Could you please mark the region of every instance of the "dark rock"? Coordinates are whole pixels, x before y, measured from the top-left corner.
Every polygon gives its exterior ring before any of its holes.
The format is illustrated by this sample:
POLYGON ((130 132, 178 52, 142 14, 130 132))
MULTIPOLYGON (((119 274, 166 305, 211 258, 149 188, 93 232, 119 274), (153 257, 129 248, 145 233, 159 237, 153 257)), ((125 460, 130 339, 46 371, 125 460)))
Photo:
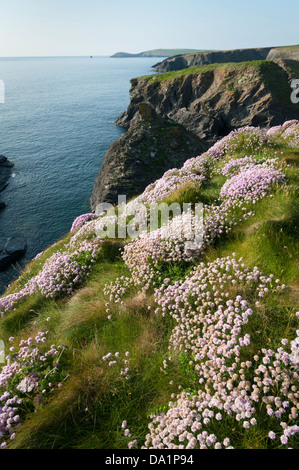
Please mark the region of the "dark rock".
MULTIPOLYGON (((130 103, 126 111, 117 119, 116 124, 128 128, 128 132, 120 137, 109 147, 100 171, 96 179, 90 203, 93 211, 102 202, 118 203, 118 195, 126 195, 128 199, 141 193, 147 185, 159 178, 170 168, 181 167, 186 160, 203 152, 213 143, 234 129, 245 126, 268 127, 277 125, 291 119, 299 119, 299 107, 291 102, 290 79, 296 75, 298 69, 294 65, 295 61, 280 60, 279 63, 264 61, 235 64, 218 64, 199 71, 150 76, 131 80, 130 103)), ((259 51, 262 57, 270 51, 259 51)))
POLYGON ((127 133, 119 137, 108 149, 100 171, 96 179, 91 200, 91 208, 95 211, 97 205, 104 202, 116 204, 118 200, 118 195, 126 195, 127 200, 141 193, 147 185, 159 178, 170 168, 181 167, 187 159, 203 152, 207 148, 200 139, 169 119, 160 115, 147 103, 139 103, 138 117, 132 123, 127 133))
POLYGON ((13 163, 8 160, 5 156, 1 155, 0 156, 0 192, 4 190, 6 188, 9 177, 10 179, 11 171, 12 166, 13 168, 13 163))
POLYGON ((4 268, 8 265, 20 258, 24 255, 27 249, 27 243, 24 237, 16 235, 11 237, 0 237, 0 269, 4 268))
POLYGON ((190 71, 190 73, 169 75, 155 75, 131 80, 130 103, 126 111, 116 120, 116 124, 127 128, 139 115, 139 104, 145 102, 149 104, 155 109, 157 114, 166 116, 187 129, 209 144, 228 134, 233 129, 245 126, 260 126, 267 127, 281 124, 288 119, 299 119, 299 106, 294 104, 290 100, 291 90, 289 82, 291 76, 288 72, 286 64, 290 67, 296 61, 283 61, 284 65, 268 61, 261 61, 256 63, 216 65, 198 72, 190 71))

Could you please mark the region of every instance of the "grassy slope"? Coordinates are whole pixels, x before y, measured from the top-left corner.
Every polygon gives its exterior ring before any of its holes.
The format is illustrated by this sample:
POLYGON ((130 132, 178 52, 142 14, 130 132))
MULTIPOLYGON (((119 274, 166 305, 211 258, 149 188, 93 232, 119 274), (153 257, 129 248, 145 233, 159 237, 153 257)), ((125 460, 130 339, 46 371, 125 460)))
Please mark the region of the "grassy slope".
MULTIPOLYGON (((54 300, 37 295, 32 296, 0 321, 0 337, 7 341, 12 334, 18 340, 35 334, 39 331, 49 330, 48 344, 66 344, 69 348, 67 360, 70 376, 62 388, 55 392, 51 400, 29 416, 18 432, 15 440, 10 443, 9 448, 126 448, 128 441, 120 428, 122 421, 127 420, 133 436, 143 443, 149 420, 149 415, 167 404, 172 393, 178 393, 178 385, 188 389, 189 380, 183 372, 178 357, 174 360, 168 374, 161 373, 160 369, 164 359, 169 356, 168 342, 173 323, 171 319, 153 314, 154 301, 152 295, 142 296, 134 289, 130 291, 124 305, 116 304, 113 309, 120 315, 114 315, 112 321, 107 320, 103 291, 104 285, 129 272, 112 244, 107 241, 101 262, 97 263, 87 283, 70 298, 54 300), (130 381, 119 381, 117 370, 108 367, 101 359, 109 351, 123 353, 130 351, 132 376, 130 381), (174 386, 169 384, 169 375, 176 377, 174 386)), ((266 198, 258 203, 254 217, 236 227, 229 237, 208 250, 202 261, 210 261, 233 252, 244 257, 244 262, 250 267, 257 266, 267 274, 271 273, 289 286, 283 296, 269 298, 252 325, 251 330, 253 348, 278 346, 280 337, 292 339, 295 327, 295 305, 298 300, 297 262, 298 244, 298 195, 297 191, 299 148, 291 150, 282 147, 282 158, 287 159, 290 165, 286 170, 288 185, 276 191, 272 199, 266 198)), ((172 200, 214 202, 217 198, 223 179, 217 176, 204 188, 185 188, 173 195, 172 200)), ((253 433, 238 437, 238 446, 244 448, 265 447, 265 438, 253 433)), ((36 272, 37 262, 33 261, 10 290, 23 283, 36 272)), ((57 245, 44 255, 44 260, 55 250, 57 245)), ((186 272, 173 273, 182 277, 186 272)))
POLYGON ((207 65, 191 67, 176 71, 162 73, 140 77, 140 78, 145 80, 149 83, 164 83, 179 77, 185 77, 191 75, 197 75, 212 71, 219 69, 223 70, 223 72, 236 72, 240 71, 243 73, 254 69, 264 77, 274 82, 277 81, 278 76, 285 72, 274 62, 264 60, 266 61, 253 61, 233 63, 219 63, 207 65))
POLYGON ((197 49, 156 49, 152 50, 146 51, 136 54, 132 54, 123 52, 116 53, 117 56, 120 57, 123 55, 123 57, 171 57, 177 55, 195 52, 205 52, 205 50, 197 49))

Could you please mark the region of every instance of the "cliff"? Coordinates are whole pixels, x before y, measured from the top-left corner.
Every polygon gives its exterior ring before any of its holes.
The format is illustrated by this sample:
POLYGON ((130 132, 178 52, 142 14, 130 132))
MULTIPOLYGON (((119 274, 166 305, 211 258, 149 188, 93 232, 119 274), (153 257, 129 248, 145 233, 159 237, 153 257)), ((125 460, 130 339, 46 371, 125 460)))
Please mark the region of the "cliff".
POLYGON ((6 188, 9 177, 10 179, 11 171, 12 166, 13 168, 13 163, 10 162, 7 158, 2 155, 0 155, 0 192, 1 192, 6 188))
POLYGON ((118 194, 126 195, 128 199, 138 194, 149 184, 156 180, 167 170, 181 165, 192 155, 197 155, 218 139, 228 134, 231 130, 246 126, 259 126, 268 127, 278 125, 287 120, 299 118, 299 107, 291 102, 290 79, 296 75, 299 62, 279 59, 279 63, 264 61, 210 65, 190 68, 179 71, 131 79, 130 102, 127 110, 117 119, 116 124, 128 128, 128 132, 117 139, 109 148, 95 183, 90 202, 93 212, 99 203, 108 202, 116 204, 118 194))
POLYGON ((164 115, 182 125, 188 130, 207 142, 212 143, 229 132, 233 129, 245 126, 262 126, 267 127, 279 124, 285 120, 299 118, 299 111, 298 106, 293 104, 290 99, 291 91, 289 81, 292 76, 292 61, 281 61, 280 65, 270 61, 257 61, 241 63, 219 64, 188 68, 180 71, 148 76, 131 80, 130 103, 126 111, 117 119, 116 123, 127 128, 136 118, 140 101, 150 103, 158 114, 164 115))
POLYGON ((171 71, 180 70, 190 67, 214 64, 217 63, 241 62, 257 60, 272 60, 280 58, 285 59, 299 60, 299 46, 288 46, 284 47, 270 48, 272 47, 262 48, 240 49, 224 51, 213 51, 183 54, 176 55, 175 57, 168 58, 154 66, 154 70, 162 73, 171 71))
POLYGON ((165 171, 176 166, 181 167, 190 155, 196 155, 202 152, 207 148, 198 137, 190 133, 182 126, 173 122, 169 119, 158 116, 151 106, 145 103, 139 103, 137 114, 127 133, 121 136, 109 147, 94 185, 93 193, 90 201, 92 210, 95 211, 98 204, 105 202, 117 204, 119 194, 125 195, 129 199, 141 193, 146 186, 162 176, 165 171))

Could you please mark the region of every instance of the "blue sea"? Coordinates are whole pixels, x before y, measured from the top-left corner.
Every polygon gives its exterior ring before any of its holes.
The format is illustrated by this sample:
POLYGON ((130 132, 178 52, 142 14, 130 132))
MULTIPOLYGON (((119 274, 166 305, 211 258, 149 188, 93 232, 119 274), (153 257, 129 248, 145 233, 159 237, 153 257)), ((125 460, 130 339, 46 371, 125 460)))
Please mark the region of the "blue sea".
POLYGON ((89 202, 95 179, 109 145, 125 131, 114 124, 114 120, 125 110, 129 103, 130 78, 153 73, 151 67, 160 59, 152 58, 115 59, 107 57, 60 57, 58 58, 0 58, 0 78, 5 84, 5 103, 0 105, 0 152, 14 163, 13 175, 6 190, 0 193, 0 201, 6 202, 7 206, 0 214, 0 236, 10 236, 17 233, 23 235, 27 239, 28 249, 24 259, 0 274, 0 290, 19 274, 19 270, 25 263, 69 231, 73 221, 77 216, 90 211, 89 202))

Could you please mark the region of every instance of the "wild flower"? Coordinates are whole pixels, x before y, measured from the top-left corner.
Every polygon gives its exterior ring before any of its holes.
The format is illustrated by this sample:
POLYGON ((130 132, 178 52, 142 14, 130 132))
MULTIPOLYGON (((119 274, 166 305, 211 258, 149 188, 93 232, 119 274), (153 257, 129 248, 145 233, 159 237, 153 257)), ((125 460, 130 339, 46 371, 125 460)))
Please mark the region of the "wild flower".
POLYGON ((51 345, 50 349, 42 351, 37 345, 42 342, 41 339, 46 339, 47 332, 40 332, 33 338, 29 338, 20 342, 18 349, 12 356, 7 356, 6 363, 2 368, 0 374, 0 448, 6 447, 8 439, 14 439, 17 431, 20 426, 23 419, 29 411, 34 412, 36 400, 43 394, 43 398, 38 402, 42 403, 53 389, 54 390, 60 380, 65 379, 67 375, 63 368, 58 369, 58 364, 66 347, 51 345), (51 382, 48 381, 51 376, 51 382))
POLYGON ((73 223, 70 231, 73 233, 77 231, 80 228, 87 222, 94 219, 98 218, 98 216, 96 214, 92 213, 89 213, 81 215, 75 219, 73 223))
POLYGON ((242 350, 250 345, 250 335, 244 333, 244 328, 254 314, 254 297, 267 290, 266 295, 278 290, 279 285, 274 281, 274 276, 266 276, 256 268, 249 270, 240 259, 228 257, 219 259, 207 265, 201 263, 184 281, 163 285, 154 292, 158 308, 155 314, 170 315, 175 319, 177 324, 172 333, 169 346, 171 350, 177 350, 192 359, 193 368, 199 384, 198 392, 178 394, 176 402, 169 402, 169 410, 165 413, 153 415, 143 448, 162 448, 177 449, 180 444, 184 448, 210 448, 231 447, 233 434, 224 438, 210 433, 215 426, 214 420, 225 420, 227 424, 234 419, 236 424, 230 428, 239 426, 239 434, 244 430, 250 430, 251 426, 258 427, 260 413, 263 418, 263 432, 268 432, 267 436, 273 441, 281 428, 280 443, 286 446, 299 430, 298 426, 279 422, 284 415, 290 423, 297 419, 299 402, 297 383, 299 375, 299 364, 292 362, 292 353, 289 342, 284 341, 276 350, 263 349, 250 360, 245 362, 240 360, 242 350), (233 281, 238 289, 250 293, 251 302, 239 295, 232 299, 227 289, 233 281))
POLYGON ((232 201, 236 199, 241 199, 243 205, 243 201, 250 201, 255 203, 260 199, 266 196, 269 190, 273 184, 286 181, 283 173, 270 167, 265 167, 262 165, 255 165, 244 171, 242 171, 225 182, 220 192, 220 198, 232 201))
POLYGON ((0 313, 3 317, 4 313, 13 309, 18 302, 34 293, 38 292, 47 297, 53 297, 59 295, 70 295, 82 282, 89 274, 101 251, 101 240, 96 237, 94 230, 94 221, 86 223, 74 234, 69 243, 64 246, 64 248, 53 253, 41 266, 39 273, 28 281, 22 289, 18 292, 10 294, 0 299, 0 313))

